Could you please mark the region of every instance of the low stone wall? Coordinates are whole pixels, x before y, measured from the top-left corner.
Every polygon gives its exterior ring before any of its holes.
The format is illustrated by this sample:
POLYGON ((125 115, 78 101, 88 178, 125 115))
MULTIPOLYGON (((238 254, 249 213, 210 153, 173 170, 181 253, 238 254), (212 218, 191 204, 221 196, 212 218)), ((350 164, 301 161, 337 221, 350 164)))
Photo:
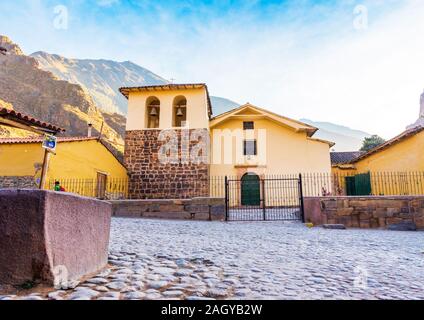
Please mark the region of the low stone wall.
POLYGON ((0 284, 13 285, 21 285, 29 281, 51 285, 60 280, 77 280, 86 275, 96 272, 106 266, 108 258, 108 251, 111 216, 111 207, 109 203, 89 198, 81 197, 66 193, 57 193, 49 191, 33 190, 0 190, 0 284))
POLYGON ((108 201, 112 204, 113 212, 113 216, 120 217, 147 218, 192 220, 225 221, 225 199, 221 198, 195 198, 193 199, 171 200, 128 200, 108 201))
POLYGON ((311 222, 316 225, 331 224, 343 224, 349 228, 390 228, 393 226, 406 223, 415 225, 418 229, 424 229, 424 196, 371 196, 369 197, 308 197, 304 199, 305 216, 306 222, 311 222))
POLYGON ((0 189, 16 189, 20 188, 22 189, 26 188, 30 189, 32 188, 36 188, 37 186, 35 182, 34 177, 30 176, 0 176, 0 189))

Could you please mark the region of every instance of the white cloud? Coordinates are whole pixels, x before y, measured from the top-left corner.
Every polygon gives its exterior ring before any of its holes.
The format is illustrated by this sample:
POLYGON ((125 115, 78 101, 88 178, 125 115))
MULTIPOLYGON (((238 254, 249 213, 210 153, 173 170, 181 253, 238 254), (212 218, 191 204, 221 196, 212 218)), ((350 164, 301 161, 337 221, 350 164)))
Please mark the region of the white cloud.
MULTIPOLYGON (((418 100, 424 86, 424 65, 422 57, 424 42, 420 40, 424 30, 424 2, 417 0, 340 1, 341 5, 333 11, 320 4, 305 10, 305 0, 290 6, 274 6, 261 21, 252 9, 253 3, 218 15, 210 12, 210 8, 196 3, 181 5, 180 9, 196 11, 197 15, 185 17, 178 16, 158 2, 135 2, 137 6, 108 20, 93 20, 69 7, 70 23, 68 31, 59 32, 52 27, 51 8, 40 1, 27 1, 28 6, 12 11, 12 6, 2 2, 0 9, 10 8, 11 15, 7 21, 0 19, 0 31, 9 35, 29 53, 36 50, 43 50, 71 57, 131 60, 167 78, 176 78, 178 82, 208 82, 211 93, 242 102, 250 102, 291 117, 335 122, 390 138, 399 133, 408 125, 416 120, 419 111, 418 100), (353 29, 354 7, 363 2, 369 10, 368 29, 360 31, 353 29), (387 10, 386 3, 396 5, 396 10, 387 10), (24 17, 27 23, 22 24, 24 17)), ((100 1, 98 5, 113 5, 116 1, 100 1)))

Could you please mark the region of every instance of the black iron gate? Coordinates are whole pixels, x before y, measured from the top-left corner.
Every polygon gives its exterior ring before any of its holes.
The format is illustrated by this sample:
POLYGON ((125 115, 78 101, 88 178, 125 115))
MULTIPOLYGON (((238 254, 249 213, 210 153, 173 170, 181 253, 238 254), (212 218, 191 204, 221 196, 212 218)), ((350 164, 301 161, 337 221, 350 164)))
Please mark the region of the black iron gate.
POLYGON ((277 220, 286 221, 300 221, 304 222, 304 212, 302 182, 302 176, 282 178, 265 178, 261 179, 256 175, 252 174, 248 174, 240 179, 225 179, 226 221, 273 221, 277 220))

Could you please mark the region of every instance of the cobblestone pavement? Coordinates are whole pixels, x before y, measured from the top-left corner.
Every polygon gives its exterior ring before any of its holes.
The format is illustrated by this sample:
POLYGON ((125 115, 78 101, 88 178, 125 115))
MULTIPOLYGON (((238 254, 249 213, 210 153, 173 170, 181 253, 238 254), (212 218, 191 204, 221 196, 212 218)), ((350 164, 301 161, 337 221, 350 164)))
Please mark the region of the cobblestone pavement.
POLYGON ((70 290, 60 290, 42 294, 34 293, 25 297, 3 296, 0 299, 71 299, 75 300, 100 299, 105 300, 128 299, 188 299, 192 300, 207 299, 424 299, 424 232, 394 232, 374 230, 326 230, 319 228, 309 229, 299 223, 264 222, 242 223, 212 223, 208 222, 114 219, 112 225, 110 267, 102 273, 70 290))

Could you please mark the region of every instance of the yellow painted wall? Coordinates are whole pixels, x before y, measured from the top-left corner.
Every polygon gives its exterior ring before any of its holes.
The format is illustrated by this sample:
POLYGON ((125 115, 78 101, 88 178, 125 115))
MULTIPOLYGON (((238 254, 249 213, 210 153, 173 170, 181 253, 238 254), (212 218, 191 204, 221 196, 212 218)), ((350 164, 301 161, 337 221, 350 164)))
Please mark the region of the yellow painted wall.
MULTIPOLYGON (((126 169, 101 143, 95 140, 90 141, 70 142, 59 142, 57 147, 56 154, 50 156, 49 166, 47 176, 47 181, 51 179, 96 179, 98 172, 106 173, 113 178, 127 178, 126 169)), ((32 143, 30 144, 16 144, 0 145, 0 175, 5 176, 31 176, 38 177, 42 174, 40 169, 43 161, 44 151, 41 146, 41 143, 32 143)))
POLYGON ((146 129, 146 101, 151 97, 157 97, 160 101, 160 122, 159 129, 169 129, 173 127, 172 123, 173 107, 174 99, 179 96, 184 96, 187 100, 187 120, 189 123, 190 128, 196 129, 209 127, 209 122, 207 102, 207 94, 205 88, 201 89, 171 90, 141 92, 130 92, 129 97, 127 123, 126 131, 138 130, 142 130, 146 129))
POLYGON ((286 127, 264 118, 261 119, 244 117, 241 119, 231 119, 219 124, 211 130, 212 159, 210 171, 212 176, 239 176, 247 171, 259 174, 295 174, 309 172, 331 173, 330 148, 327 143, 312 140, 308 138, 305 132, 295 132, 293 129, 286 127), (242 159, 243 157, 243 149, 240 145, 238 151, 235 145, 237 140, 233 137, 233 160, 232 164, 217 164, 216 161, 219 157, 224 161, 224 148, 218 148, 219 144, 216 139, 216 129, 221 130, 229 129, 233 133, 236 129, 243 131, 243 121, 254 121, 255 127, 253 137, 258 139, 258 154, 262 147, 258 134, 265 131, 266 135, 266 152, 265 163, 260 163, 260 160, 253 158, 252 161, 246 161, 245 164, 251 164, 251 167, 236 166, 236 151, 242 159), (221 149, 221 155, 216 158, 216 153, 221 149))
POLYGON ((48 173, 48 178, 52 179, 59 178, 74 178, 95 179, 97 176, 97 172, 105 173, 111 177, 116 178, 126 178, 127 175, 125 167, 99 142, 95 140, 89 140, 91 141, 71 142, 59 142, 57 148, 56 155, 51 155, 48 173))
POLYGON ((366 171, 376 172, 389 171, 394 172, 417 171, 424 171, 424 133, 423 131, 411 137, 401 141, 383 150, 363 159, 355 164, 355 166, 358 172, 368 172, 366 171))
POLYGON ((409 195, 422 194, 424 187, 424 131, 401 141, 389 147, 367 157, 353 164, 354 169, 346 169, 335 167, 332 168, 332 172, 339 175, 340 180, 346 176, 353 176, 364 173, 370 172, 372 195, 409 195))
POLYGON ((41 143, 39 144, 0 144, 0 176, 35 176, 37 172, 41 167, 43 160, 44 151, 41 147, 41 143))

